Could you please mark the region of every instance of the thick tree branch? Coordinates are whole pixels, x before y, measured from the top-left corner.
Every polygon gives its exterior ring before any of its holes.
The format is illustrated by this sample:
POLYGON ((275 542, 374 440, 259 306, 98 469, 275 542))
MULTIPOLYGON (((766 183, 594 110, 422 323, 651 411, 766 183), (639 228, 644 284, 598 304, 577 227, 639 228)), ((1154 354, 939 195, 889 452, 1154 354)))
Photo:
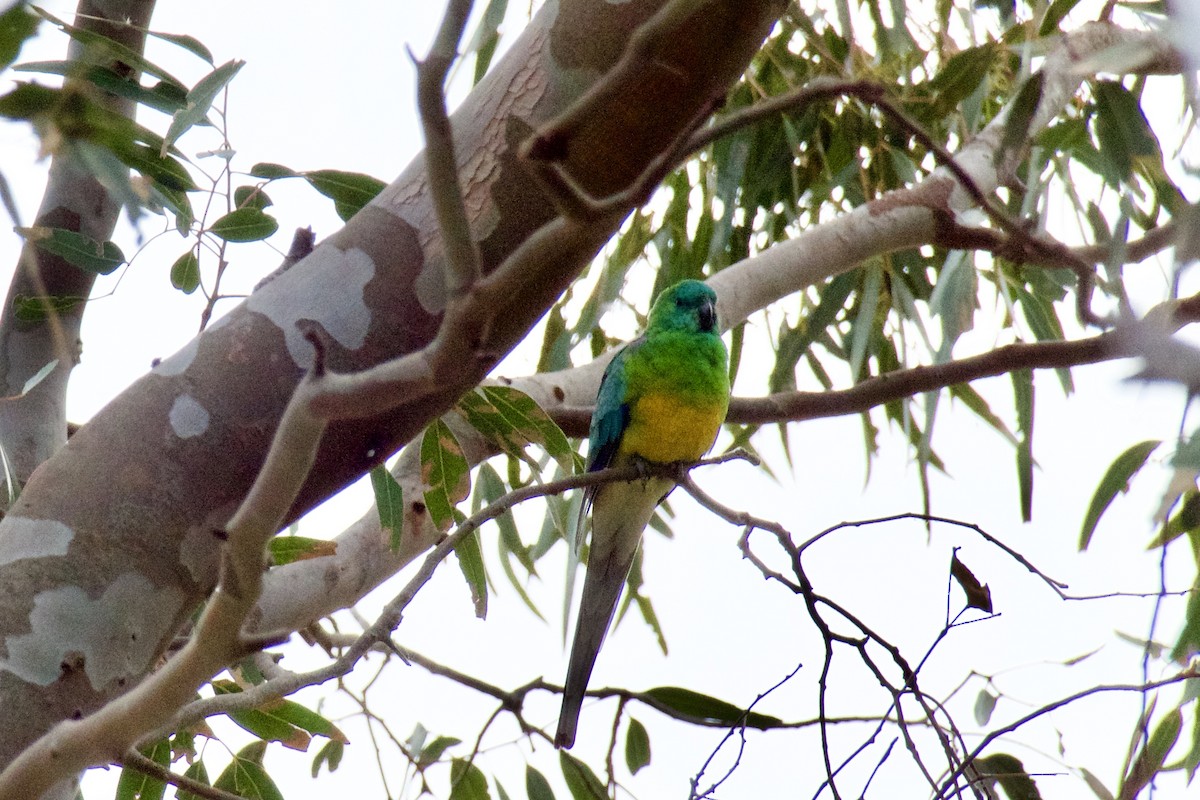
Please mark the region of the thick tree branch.
MULTIPOLYGON (((38 465, 63 446, 67 437, 65 401, 69 377, 79 357, 81 320, 97 274, 75 266, 27 241, 12 277, 0 322, 0 396, 14 398, 0 404, 0 441, 17 480, 23 484, 38 465), (19 300, 41 299, 47 312, 40 320, 21 320, 16 311, 19 300), (57 362, 53 371, 28 393, 18 396, 26 382, 51 362, 57 362), (78 302, 67 310, 51 305, 53 298, 78 298, 78 302)), ((112 238, 121 205, 111 197, 74 146, 67 142, 52 157, 47 185, 33 225, 71 230, 101 243, 112 238)), ((153 0, 79 0, 74 24, 83 30, 107 38, 136 53, 143 53, 147 28, 155 4, 153 0)), ((135 116, 135 101, 107 93, 94 93, 97 104, 129 118, 135 116)), ((96 50, 72 39, 68 49, 68 59, 81 64, 96 57, 96 50)), ((121 76, 137 79, 137 69, 111 56, 102 66, 121 76)), ((67 77, 66 88, 86 91, 79 78, 67 77)))
POLYGON ((284 413, 265 463, 247 496, 224 530, 213 533, 224 542, 220 579, 186 646, 160 669, 128 693, 116 699, 92 715, 60 723, 26 749, 0 773, 0 800, 24 800, 40 797, 58 783, 90 766, 101 766, 125 757, 145 732, 159 728, 193 697, 200 687, 231 662, 280 639, 278 635, 247 634, 243 629, 260 596, 267 541, 278 531, 313 462, 326 423, 307 408, 314 386, 320 384, 320 364, 299 387, 284 413))

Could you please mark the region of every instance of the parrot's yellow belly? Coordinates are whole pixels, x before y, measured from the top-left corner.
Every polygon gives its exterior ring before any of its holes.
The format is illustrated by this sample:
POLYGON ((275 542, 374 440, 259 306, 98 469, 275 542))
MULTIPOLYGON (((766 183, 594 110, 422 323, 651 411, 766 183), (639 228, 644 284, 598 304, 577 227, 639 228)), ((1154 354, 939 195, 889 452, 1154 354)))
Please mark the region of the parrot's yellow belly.
POLYGON ((675 396, 663 394, 647 394, 636 400, 630 408, 630 421, 621 441, 620 452, 658 463, 667 463, 698 460, 707 452, 714 442, 727 410, 723 403, 698 404, 694 401, 686 402, 675 396))

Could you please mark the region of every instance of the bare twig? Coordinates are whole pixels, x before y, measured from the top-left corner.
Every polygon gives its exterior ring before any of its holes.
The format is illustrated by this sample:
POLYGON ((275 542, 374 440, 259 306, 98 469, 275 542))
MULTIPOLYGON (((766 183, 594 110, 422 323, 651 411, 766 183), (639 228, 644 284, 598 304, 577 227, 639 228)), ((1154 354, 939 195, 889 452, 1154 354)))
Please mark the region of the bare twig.
POLYGON ((167 767, 149 758, 135 749, 131 749, 118 762, 127 769, 133 769, 159 781, 176 787, 193 795, 211 800, 245 800, 242 797, 174 772, 167 767))
POLYGON ((431 195, 445 253, 446 288, 451 297, 465 292, 480 276, 480 259, 467 216, 461 190, 450 122, 446 107, 443 89, 447 73, 457 55, 457 49, 473 4, 471 0, 450 0, 429 56, 423 61, 417 61, 419 110, 426 142, 425 159, 429 177, 431 195))

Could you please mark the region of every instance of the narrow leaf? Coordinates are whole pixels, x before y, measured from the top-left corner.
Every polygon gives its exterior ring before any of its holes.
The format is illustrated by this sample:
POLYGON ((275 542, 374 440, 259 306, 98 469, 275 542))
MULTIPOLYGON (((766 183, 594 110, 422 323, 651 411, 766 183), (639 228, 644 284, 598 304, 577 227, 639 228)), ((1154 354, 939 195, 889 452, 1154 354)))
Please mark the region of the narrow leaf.
POLYGON ((560 766, 568 789, 574 800, 608 800, 608 794, 605 786, 587 764, 573 757, 565 750, 559 750, 560 766))
POLYGON ((1095 131, 1101 153, 1114 171, 1115 177, 1125 181, 1131 177, 1134 164, 1144 158, 1156 159, 1160 151, 1157 141, 1135 96, 1117 81, 1100 81, 1094 87, 1096 107, 1095 131))
POLYGON ((1170 751, 1176 743, 1182 728, 1182 711, 1176 708, 1164 716, 1155 727, 1149 739, 1137 756, 1118 794, 1118 800, 1134 800, 1143 789, 1151 783, 1162 768, 1170 751))
POLYGON ((186 132, 194 126, 206 120, 209 111, 217 96, 239 72, 245 62, 237 60, 232 60, 217 68, 199 81, 193 89, 188 92, 185 107, 174 114, 171 123, 165 136, 160 154, 165 155, 168 149, 172 145, 186 132))
POLYGON ((989 614, 993 613, 993 609, 990 590, 986 584, 982 584, 965 564, 958 558, 958 548, 955 548, 952 555, 952 560, 950 569, 951 575, 963 590, 966 597, 968 607, 975 608, 989 614))
POLYGON ((553 791, 547 779, 536 769, 531 765, 527 765, 526 770, 526 793, 529 800, 555 800, 553 791))
POLYGON ((642 768, 650 764, 651 760, 651 750, 649 736, 643 724, 631 716, 626 734, 625 753, 626 764, 631 774, 635 774, 642 768))
MULTIPOLYGON (((292 750, 306 751, 312 738, 306 732, 274 713, 266 707, 255 709, 231 711, 228 715, 236 724, 264 741, 277 741, 292 750)), ((240 692, 242 688, 230 681, 212 681, 211 686, 218 695, 240 692)))
POLYGON ((428 487, 424 493, 425 505, 436 527, 442 531, 448 530, 455 520, 455 505, 469 495, 470 489, 469 467, 458 441, 446 423, 439 419, 427 427, 423 435, 420 452, 422 469, 422 481, 428 487))
POLYGON ((335 209, 342 221, 347 221, 387 186, 383 181, 364 174, 334 170, 317 170, 303 173, 303 177, 319 192, 335 201, 335 209))
POLYGON ((260 162, 251 167, 249 174, 253 177, 264 179, 273 179, 298 176, 299 173, 285 166, 273 163, 265 162, 260 162))
POLYGON ((1020 441, 1017 450, 1017 468, 1022 518, 1026 523, 1032 520, 1033 488, 1033 460, 1032 444, 1034 417, 1034 385, 1033 370, 1022 369, 1011 372, 1011 378, 1013 385, 1020 441))
POLYGON ((998 781, 1006 796, 1011 800, 1041 800, 1041 796, 1034 781, 1025 771, 1022 762, 1012 755, 1002 753, 976 759, 974 763, 981 773, 998 781))
POLYGON ((40 250, 60 257, 68 263, 85 271, 103 275, 110 274, 127 261, 117 245, 110 241, 99 242, 85 235, 71 230, 38 226, 29 228, 18 228, 17 231, 40 250))
POLYGON ((370 478, 382 530, 388 533, 391 551, 398 552, 402 537, 404 514, 404 504, 402 488, 383 464, 370 469, 370 478))
POLYGON ((678 687, 655 687, 644 693, 654 701, 672 710, 685 715, 707 721, 718 722, 729 725, 741 724, 744 718, 745 725, 750 728, 767 729, 782 725, 782 719, 753 712, 747 713, 742 709, 728 702, 687 689, 678 687))
POLYGON ((147 31, 148 35, 173 44, 195 55, 209 64, 214 64, 213 54, 202 42, 190 35, 173 34, 163 32, 147 31))
POLYGON ((27 394, 53 372, 59 363, 59 359, 52 359, 35 373, 34 375, 27 379, 23 386, 19 396, 23 396, 27 394))
POLYGON ((1031 125, 1042 96, 1044 76, 1039 70, 1027 79, 1012 102, 1009 115, 1005 121, 1000 149, 997 158, 997 162, 1003 162, 1011 153, 1018 152, 1027 144, 1031 125))
POLYGON ((1118 493, 1126 491, 1133 476, 1142 468, 1153 451, 1162 443, 1158 440, 1147 440, 1132 446, 1118 456, 1108 468, 1097 487, 1084 518, 1079 541, 1079 550, 1086 550, 1101 518, 1118 493))
POLYGON ((311 770, 312 777, 316 778, 322 765, 327 765, 328 772, 332 773, 338 768, 344 754, 345 744, 342 740, 332 739, 319 750, 314 758, 311 770))
POLYGON ((481 619, 485 619, 487 614, 488 593, 487 582, 478 530, 475 530, 461 539, 455 549, 462 573, 470 589, 475 610, 476 616, 481 619))

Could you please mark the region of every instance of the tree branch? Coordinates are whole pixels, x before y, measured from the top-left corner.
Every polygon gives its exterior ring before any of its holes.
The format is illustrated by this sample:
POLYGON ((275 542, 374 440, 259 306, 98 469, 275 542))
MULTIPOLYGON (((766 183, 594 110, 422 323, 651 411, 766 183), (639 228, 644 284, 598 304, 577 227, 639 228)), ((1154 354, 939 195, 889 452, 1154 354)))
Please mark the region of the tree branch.
POLYGON ((219 582, 197 625, 192 637, 179 653, 133 689, 86 718, 60 722, 20 754, 0 774, 0 800, 24 800, 41 796, 58 782, 92 766, 101 766, 127 754, 146 731, 157 729, 194 697, 196 690, 220 670, 240 657, 280 639, 278 635, 249 635, 242 630, 259 597, 267 542, 278 530, 312 464, 326 423, 311 414, 307 407, 315 385, 319 384, 323 366, 320 357, 312 373, 300 383, 279 424, 266 460, 248 494, 224 531, 215 532, 224 541, 219 582))

